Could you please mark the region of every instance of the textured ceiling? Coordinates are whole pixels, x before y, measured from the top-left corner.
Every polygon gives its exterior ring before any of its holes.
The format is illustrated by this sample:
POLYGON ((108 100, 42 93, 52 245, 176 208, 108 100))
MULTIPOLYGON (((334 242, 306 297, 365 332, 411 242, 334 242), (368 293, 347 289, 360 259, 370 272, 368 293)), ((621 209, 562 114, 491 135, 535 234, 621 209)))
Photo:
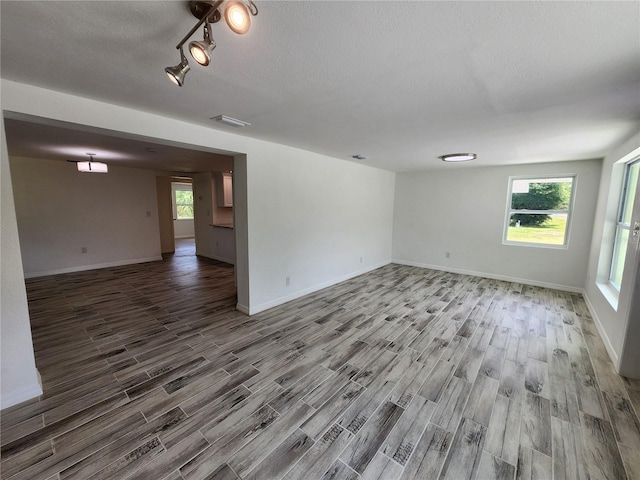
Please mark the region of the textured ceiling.
POLYGON ((247 36, 234 35, 223 23, 212 26, 217 44, 210 67, 198 67, 193 60, 183 88, 172 85, 165 77, 163 67, 179 63, 176 44, 196 22, 184 2, 44 1, 1 1, 1 73, 3 78, 149 111, 221 129, 229 129, 208 119, 222 113, 253 124, 235 133, 299 147, 347 160, 356 152, 371 157, 362 162, 397 172, 452 167, 441 163, 436 156, 457 151, 478 153, 476 166, 584 159, 602 156, 614 145, 640 128, 640 2, 393 2, 256 1, 259 11, 247 36))

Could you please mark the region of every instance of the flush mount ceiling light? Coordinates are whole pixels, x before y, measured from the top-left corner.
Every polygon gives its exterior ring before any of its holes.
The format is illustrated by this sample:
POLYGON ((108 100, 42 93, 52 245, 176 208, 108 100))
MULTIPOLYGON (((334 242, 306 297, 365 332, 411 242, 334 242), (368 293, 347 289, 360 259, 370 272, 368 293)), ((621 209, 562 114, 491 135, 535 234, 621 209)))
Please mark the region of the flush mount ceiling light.
POLYGON ((247 122, 223 115, 219 115, 211 118, 211 119, 230 126, 237 127, 241 127, 250 126, 252 123, 247 122))
POLYGON ((199 21, 176 46, 180 53, 181 63, 175 66, 164 68, 167 75, 172 82, 181 87, 184 83, 185 74, 191 69, 183 51, 183 45, 197 30, 203 23, 205 24, 203 40, 190 42, 189 51, 196 62, 201 65, 206 66, 210 64, 212 51, 216 48, 216 43, 211 34, 211 24, 219 22, 224 17, 225 21, 230 29, 237 34, 246 34, 251 26, 251 16, 256 16, 259 12, 252 0, 218 0, 214 1, 189 1, 189 7, 191 12, 199 21))
POLYGON ((477 156, 475 153, 454 153, 452 154, 448 154, 437 157, 443 161, 448 162, 463 162, 477 159, 477 156))
POLYGON ((369 157, 366 156, 361 154, 353 154, 355 155, 351 155, 351 158, 358 160, 365 160, 369 158, 369 157))
POLYGON ((69 162, 76 163, 78 171, 85 173, 108 173, 108 167, 106 163, 94 161, 93 157, 96 155, 92 153, 86 153, 89 157, 89 161, 82 161, 68 160, 69 162))

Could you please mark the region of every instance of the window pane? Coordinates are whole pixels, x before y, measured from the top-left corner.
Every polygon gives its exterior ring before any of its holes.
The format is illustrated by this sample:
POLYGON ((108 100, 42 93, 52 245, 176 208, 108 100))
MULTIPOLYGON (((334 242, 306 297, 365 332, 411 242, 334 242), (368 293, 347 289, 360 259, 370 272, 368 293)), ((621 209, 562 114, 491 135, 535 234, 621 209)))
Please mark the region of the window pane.
POLYGON ((510 217, 506 240, 510 242, 516 242, 540 244, 563 245, 565 241, 566 229, 568 214, 555 214, 551 215, 537 214, 514 214, 510 217))
POLYGON ((625 196, 623 201, 621 222, 625 224, 630 225, 637 186, 640 169, 640 162, 636 162, 629 167, 627 179, 627 183, 625 187, 625 196))
POLYGON ((192 205, 193 203, 193 192, 189 190, 176 190, 175 192, 176 200, 176 204, 179 205, 192 205))
POLYGON ((177 218, 180 219, 190 219, 194 218, 193 210, 193 206, 189 205, 179 205, 176 207, 177 213, 177 218))
POLYGON ((566 178, 534 179, 527 180, 523 179, 513 180, 512 186, 511 210, 568 210, 571 196, 571 190, 573 182, 573 177, 566 178))
POLYGON ((629 230, 622 228, 618 228, 616 232, 616 238, 612 262, 610 279, 611 283, 616 289, 620 290, 624 268, 624 264, 629 237, 629 230))

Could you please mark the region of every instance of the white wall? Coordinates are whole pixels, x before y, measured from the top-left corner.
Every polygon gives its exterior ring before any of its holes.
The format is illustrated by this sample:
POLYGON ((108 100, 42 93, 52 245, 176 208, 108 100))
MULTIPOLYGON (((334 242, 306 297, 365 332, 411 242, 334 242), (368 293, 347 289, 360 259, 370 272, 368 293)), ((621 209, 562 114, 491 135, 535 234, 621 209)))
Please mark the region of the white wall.
POLYGON ((388 263, 391 257, 392 230, 395 174, 295 149, 284 150, 278 145, 267 145, 258 158, 249 157, 248 195, 249 203, 249 237, 251 268, 250 288, 252 300, 252 310, 258 311, 324 287, 339 281, 388 263))
MULTIPOLYGON (((637 304, 640 291, 637 279, 634 279, 639 259, 637 251, 634 255, 628 253, 622 285, 616 309, 612 304, 597 283, 606 283, 613 244, 613 233, 624 169, 624 165, 616 162, 640 147, 640 132, 614 149, 604 158, 600 185, 597 197, 598 199, 588 263, 588 271, 585 289, 585 294, 597 325, 606 347, 619 373, 636 378, 640 378, 640 356, 638 346, 640 339, 640 309, 637 304), (636 303, 632 311, 631 306, 635 296, 636 303)), ((634 207, 635 212, 640 212, 640 191, 638 189, 634 207)))
POLYGON ((35 363, 21 258, 8 157, 4 129, 3 120, 0 116, 1 134, 1 202, 0 269, 1 273, 0 296, 0 328, 1 332, 0 369, 1 386, 0 391, 0 408, 5 408, 42 394, 39 378, 35 363))
POLYGON ((174 222, 174 238, 178 239, 189 238, 193 238, 195 235, 194 219, 175 219, 174 222))
POLYGON ((11 157, 10 162, 25 277, 30 277, 161 259, 156 190, 156 176, 154 172, 137 169, 110 167, 107 174, 79 173, 73 163, 18 157, 11 157), (87 253, 82 253, 82 247, 87 247, 87 253))
POLYGON ((584 285, 596 198, 594 194, 598 186, 601 160, 587 161, 493 167, 474 167, 466 168, 461 165, 451 165, 451 170, 397 174, 393 238, 393 258, 396 262, 473 274, 581 292, 584 285), (577 174, 576 193, 571 223, 568 249, 557 249, 506 245, 502 244, 509 176, 522 175, 544 175, 577 174), (445 252, 450 252, 450 258, 445 258, 445 252))

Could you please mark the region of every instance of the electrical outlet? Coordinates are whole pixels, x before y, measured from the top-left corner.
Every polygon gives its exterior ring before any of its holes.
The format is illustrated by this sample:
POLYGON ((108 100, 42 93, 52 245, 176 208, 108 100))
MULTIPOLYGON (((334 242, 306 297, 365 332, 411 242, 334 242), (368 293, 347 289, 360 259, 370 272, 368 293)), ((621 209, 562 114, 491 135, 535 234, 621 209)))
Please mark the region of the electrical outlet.
POLYGON ((363 263, 363 257, 360 257, 360 263, 363 263))
POLYGON ((87 247, 81 247, 81 252, 82 254, 86 254, 88 251, 87 247))
POLYGON ((290 278, 288 275, 285 279, 285 283, 287 287, 288 286, 290 285, 290 278))
POLYGON ((451 256, 450 252, 445 252, 445 256, 446 258, 450 258, 450 254, 451 256))
POLYGON ((151 217, 152 216, 151 211, 146 211, 146 215, 147 217, 151 217))

